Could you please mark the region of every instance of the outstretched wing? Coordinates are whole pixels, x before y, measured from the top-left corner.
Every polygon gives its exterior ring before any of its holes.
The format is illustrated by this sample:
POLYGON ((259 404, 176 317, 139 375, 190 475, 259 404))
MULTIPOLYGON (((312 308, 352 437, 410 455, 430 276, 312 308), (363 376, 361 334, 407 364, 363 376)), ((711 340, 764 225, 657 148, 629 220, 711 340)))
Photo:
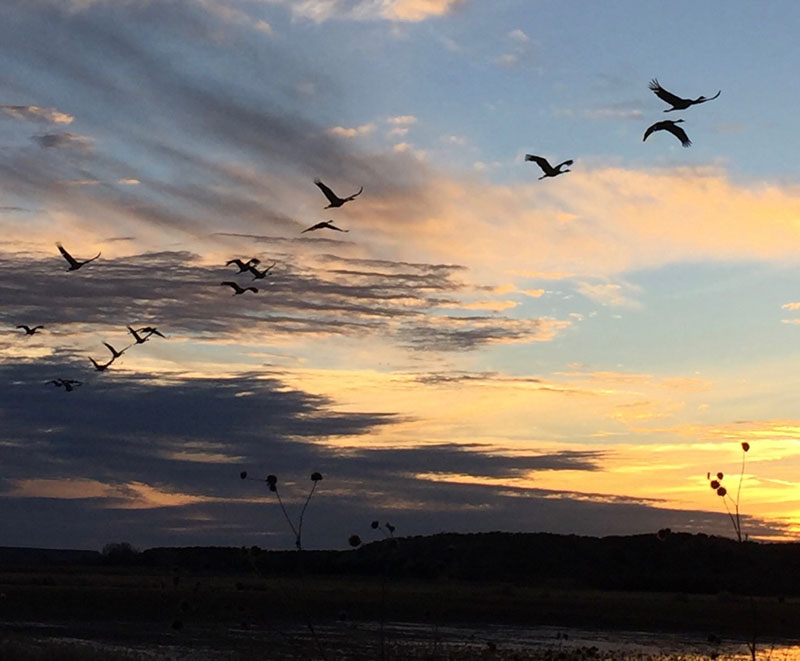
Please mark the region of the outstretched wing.
POLYGON ((658 79, 652 79, 649 85, 649 89, 653 91, 660 99, 674 106, 685 102, 686 100, 673 94, 661 87, 657 80, 658 79))
POLYGON ((326 185, 318 178, 313 181, 320 189, 332 205, 341 201, 335 193, 326 185))
POLYGON ((67 251, 62 245, 61 243, 56 243, 59 250, 62 255, 70 265, 72 267, 76 267, 80 265, 67 251))
POLYGON ((542 157, 530 154, 525 154, 525 161, 532 161, 536 163, 545 173, 552 171, 552 167, 546 159, 542 157))
POLYGON ((664 129, 671 133, 680 140, 683 147, 688 147, 692 144, 685 131, 680 127, 674 124, 670 124, 664 129))
POLYGON ((363 192, 363 186, 361 186, 358 192, 355 193, 348 197, 347 200, 350 201, 354 199, 358 196, 363 192))
POLYGON ((226 285, 231 287, 235 290, 237 291, 239 290, 239 286, 236 282, 230 281, 224 281, 219 284, 221 285, 226 285))
POLYGON ((301 233, 303 233, 316 230, 327 226, 327 222, 323 221, 316 224, 302 231, 301 233))

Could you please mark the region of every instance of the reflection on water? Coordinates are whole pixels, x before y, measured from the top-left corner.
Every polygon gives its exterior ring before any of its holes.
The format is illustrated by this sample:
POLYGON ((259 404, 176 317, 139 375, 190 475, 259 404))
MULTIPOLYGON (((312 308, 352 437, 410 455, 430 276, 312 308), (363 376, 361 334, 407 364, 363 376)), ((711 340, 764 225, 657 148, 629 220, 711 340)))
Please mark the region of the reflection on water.
MULTIPOLYGON (((310 628, 294 624, 285 626, 232 628, 199 625, 177 632, 150 625, 125 623, 89 625, 44 625, 29 623, 0 623, 0 643, 9 640, 49 649, 66 648, 85 650, 88 658, 137 660, 212 661, 248 661, 252 659, 311 659, 316 658, 373 660, 381 657, 397 659, 519 659, 549 661, 575 661, 589 659, 608 661, 744 661, 752 658, 744 640, 721 640, 691 635, 638 632, 609 632, 551 627, 485 626, 443 626, 390 622, 381 629, 377 623, 337 622, 310 628)), ((758 641, 758 661, 788 661, 800 659, 800 640, 792 641, 758 641)))

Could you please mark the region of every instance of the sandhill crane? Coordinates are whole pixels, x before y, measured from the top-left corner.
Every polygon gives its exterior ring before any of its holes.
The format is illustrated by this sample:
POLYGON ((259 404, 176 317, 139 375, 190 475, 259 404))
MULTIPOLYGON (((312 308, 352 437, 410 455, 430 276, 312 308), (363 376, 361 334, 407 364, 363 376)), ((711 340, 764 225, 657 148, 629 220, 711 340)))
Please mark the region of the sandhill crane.
POLYGON ((667 131, 671 133, 680 140, 683 147, 688 147, 692 144, 684 130, 680 127, 676 126, 677 123, 685 121, 682 119, 676 120, 665 120, 655 123, 646 129, 643 138, 643 142, 647 139, 649 135, 656 131, 663 130, 667 131))
POLYGON ((301 232, 302 233, 313 231, 326 228, 342 232, 349 232, 349 230, 344 230, 333 225, 333 220, 320 222, 306 229, 301 232))
POLYGON ((77 260, 70 255, 60 242, 56 244, 60 252, 70 266, 68 271, 72 271, 80 269, 84 265, 97 259, 101 254, 100 252, 95 256, 89 259, 82 261, 77 260))
POLYGON ((272 264, 263 271, 259 271, 254 265, 249 266, 248 269, 253 275, 253 280, 260 279, 264 279, 268 275, 269 275, 271 270, 276 266, 277 262, 275 262, 272 264))
POLYGON ((24 325, 17 325, 16 328, 20 329, 24 329, 26 336, 30 336, 35 334, 37 330, 45 328, 43 325, 39 325, 31 327, 24 325))
POLYGON ((124 352, 125 352, 127 348, 120 351, 116 350, 113 346, 106 342, 102 342, 110 351, 112 355, 112 360, 121 357, 124 352))
POLYGON ((359 190, 359 191, 349 197, 343 198, 338 197, 332 190, 319 179, 315 179, 314 182, 321 190, 330 203, 325 208, 336 208, 340 207, 347 202, 354 199, 363 192, 363 185, 359 190))
POLYGON ((567 160, 553 167, 545 158, 530 154, 525 154, 525 161, 534 161, 543 170, 544 174, 538 179, 540 180, 549 177, 553 177, 571 171, 567 169, 562 170, 561 168, 565 166, 570 166, 573 164, 573 160, 567 160))
POLYGON ((82 382, 76 380, 59 378, 54 380, 48 381, 47 384, 52 384, 58 387, 64 387, 67 392, 73 391, 75 387, 82 385, 82 382))
POLYGON ((234 258, 226 262, 226 266, 234 264, 238 267, 240 273, 247 271, 251 266, 255 266, 261 262, 258 258, 252 258, 246 262, 244 262, 240 259, 234 258))
POLYGON ((146 326, 138 329, 137 330, 138 333, 148 333, 147 337, 154 334, 165 339, 167 338, 155 327, 146 326))
POLYGON ((132 335, 134 339, 136 344, 142 344, 148 340, 149 335, 144 337, 140 336, 139 333, 130 326, 126 326, 129 331, 132 335))
POLYGON ((219 284, 222 285, 226 285, 231 287, 235 290, 233 295, 240 295, 247 291, 251 291, 256 294, 259 290, 255 287, 245 287, 243 288, 235 282, 231 281, 224 281, 219 284))
POLYGON ((649 84, 649 88, 661 99, 673 106, 663 111, 668 112, 675 110, 684 110, 693 105, 699 104, 718 98, 722 90, 717 92, 714 96, 708 98, 701 96, 696 99, 687 99, 679 97, 669 92, 659 85, 657 79, 653 79, 649 84))
POLYGON ((101 364, 96 361, 90 356, 89 359, 97 371, 100 372, 105 370, 114 362, 115 358, 113 356, 106 364, 101 364))

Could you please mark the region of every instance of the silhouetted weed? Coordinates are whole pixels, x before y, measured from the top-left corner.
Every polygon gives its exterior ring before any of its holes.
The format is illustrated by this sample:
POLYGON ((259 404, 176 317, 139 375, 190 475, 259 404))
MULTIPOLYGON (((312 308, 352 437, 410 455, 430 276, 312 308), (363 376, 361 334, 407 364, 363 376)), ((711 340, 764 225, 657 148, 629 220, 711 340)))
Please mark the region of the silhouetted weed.
POLYGON ((743 480, 746 459, 746 455, 750 448, 749 442, 742 442, 742 462, 739 480, 735 499, 730 495, 727 488, 721 484, 725 474, 721 472, 717 472, 714 478, 711 473, 707 473, 707 478, 709 481, 709 485, 716 493, 722 499, 732 523, 738 542, 746 541, 747 535, 743 537, 739 510, 741 489, 743 480))

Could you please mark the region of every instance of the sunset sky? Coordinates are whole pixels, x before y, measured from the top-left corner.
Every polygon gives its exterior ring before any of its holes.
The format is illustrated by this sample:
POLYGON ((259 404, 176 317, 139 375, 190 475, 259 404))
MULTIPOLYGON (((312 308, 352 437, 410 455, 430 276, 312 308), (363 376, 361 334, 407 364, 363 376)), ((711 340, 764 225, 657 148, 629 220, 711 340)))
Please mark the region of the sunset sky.
POLYGON ((797 125, 800 6, 791 1, 558 2, 543 0, 5 0, 0 32, 0 545, 87 548, 125 540, 139 548, 203 544, 292 548, 293 536, 265 484, 238 477, 274 474, 290 515, 298 515, 315 470, 324 474, 305 517, 304 542, 308 548, 344 548, 353 532, 371 540, 370 520, 390 521, 400 535, 501 530, 598 535, 652 533, 660 528, 734 536, 723 501, 708 487, 707 472, 723 471, 729 492, 737 492, 744 441, 750 444, 741 492, 744 532, 763 541, 800 538, 800 154, 797 125), (678 96, 720 98, 676 113, 647 88, 653 77, 678 96), (130 348, 103 373, 91 366, 132 343, 128 325, 164 333, 130 348), (687 149, 665 131, 641 138, 654 121, 680 118, 693 144, 687 149), (526 152, 575 163, 568 174, 545 180, 526 152), (276 266, 261 281, 224 264, 234 256, 276 266), (326 209, 317 176, 342 196, 365 190, 342 208, 326 209), (78 259, 101 257, 70 273, 56 241, 78 259), (326 219, 349 231, 300 232, 326 219), (82 381, 71 393, 47 382, 60 378, 82 381), (236 297, 221 281, 259 288, 236 297), (44 324, 32 337, 15 326, 44 324))

